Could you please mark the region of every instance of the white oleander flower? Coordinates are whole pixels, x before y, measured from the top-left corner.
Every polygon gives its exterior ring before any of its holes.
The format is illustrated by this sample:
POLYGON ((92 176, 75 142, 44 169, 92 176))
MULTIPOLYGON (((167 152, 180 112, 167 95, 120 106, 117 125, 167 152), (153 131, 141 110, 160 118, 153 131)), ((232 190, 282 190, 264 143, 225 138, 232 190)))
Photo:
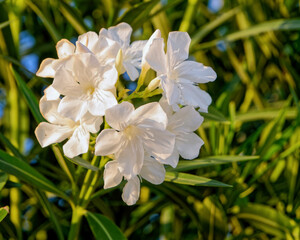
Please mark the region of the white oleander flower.
POLYGON ((59 99, 51 101, 48 101, 45 96, 40 99, 40 110, 44 118, 49 122, 42 122, 36 127, 35 134, 41 146, 44 147, 48 146, 54 143, 58 143, 68 138, 70 139, 63 145, 64 154, 68 157, 72 158, 88 151, 89 143, 90 133, 96 133, 100 130, 100 126, 102 122, 102 117, 97 117, 90 115, 92 114, 87 113, 79 120, 81 121, 76 122, 68 118, 66 118, 60 115, 57 110, 59 104, 61 100, 59 99))
POLYGON ((173 152, 175 141, 175 135, 167 131, 166 132, 167 116, 159 104, 160 103, 149 103, 140 107, 135 110, 133 105, 128 102, 122 102, 122 103, 106 110, 105 115, 106 122, 114 129, 104 129, 97 138, 95 148, 95 155, 105 156, 106 155, 115 154, 118 164, 118 169, 127 180, 129 180, 139 174, 144 163, 144 158, 145 152, 159 161, 168 158, 173 152))
POLYGON ((158 28, 151 36, 145 45, 143 49, 142 61, 141 64, 142 68, 144 68, 149 69, 150 67, 151 66, 147 63, 146 58, 146 57, 151 48, 150 49, 152 42, 153 44, 153 40, 156 39, 161 38, 161 32, 158 28))
POLYGON ((167 98, 168 104, 173 106, 178 104, 185 105, 189 105, 195 107, 199 107, 201 111, 206 112, 211 102, 211 98, 209 94, 199 88, 196 84, 201 83, 207 83, 216 79, 216 74, 212 68, 207 67, 200 63, 192 61, 185 61, 188 57, 189 47, 191 39, 186 32, 171 32, 169 35, 167 45, 167 55, 164 51, 164 42, 162 38, 154 39, 148 52, 145 58, 148 63, 157 73, 158 78, 161 80, 161 86, 164 92, 165 97, 167 98))
POLYGON ((100 65, 94 54, 88 53, 83 53, 81 54, 77 54, 65 61, 63 65, 56 72, 52 87, 57 90, 60 94, 64 96, 58 106, 58 112, 64 116, 72 119, 77 122, 79 120, 88 112, 95 116, 104 116, 105 110, 117 104, 117 101, 115 97, 115 84, 118 78, 117 72, 115 68, 110 66, 104 67, 100 65))
MULTIPOLYGON (((122 51, 118 55, 122 57, 119 59, 117 65, 120 65, 120 74, 126 72, 132 81, 136 80, 139 76, 139 72, 140 71, 136 70, 141 68, 141 63, 142 59, 143 49, 147 41, 135 41, 130 44, 130 40, 132 29, 130 25, 126 23, 121 23, 115 26, 104 30, 104 28, 100 30, 99 36, 103 36, 114 41, 118 44, 118 51, 122 51)), ((117 58, 117 54, 115 57, 117 58)))
MULTIPOLYGON (((76 54, 85 53, 93 53, 97 59, 101 66, 109 66, 114 67, 115 57, 119 49, 117 44, 113 41, 103 36, 99 37, 95 32, 88 32, 83 34, 78 37, 78 41, 76 42, 76 46, 72 43, 66 39, 60 40, 56 45, 58 59, 48 58, 44 59, 35 75, 40 76, 38 77, 54 78, 57 70, 62 66, 63 66, 68 59, 76 54)), ((54 100, 60 98, 60 94, 51 84, 44 92, 47 100, 54 100)))
POLYGON ((175 142, 175 146, 172 154, 169 158, 159 161, 162 163, 171 165, 174 169, 177 165, 179 160, 179 154, 185 159, 191 160, 198 157, 201 146, 205 143, 203 141, 197 134, 193 133, 199 128, 203 121, 203 117, 191 106, 186 106, 180 109, 174 113, 171 106, 167 102, 166 98, 161 98, 160 102, 159 102, 166 114, 167 114, 168 120, 167 130, 176 135, 175 142))
MULTIPOLYGON (((123 189, 122 200, 128 205, 132 205, 136 203, 139 198, 140 192, 140 178, 144 178, 151 183, 156 185, 160 184, 164 181, 165 177, 165 169, 163 165, 147 154, 145 154, 144 158, 144 162, 139 175, 133 177, 129 179, 125 178, 127 182, 123 189)), ((104 175, 104 189, 111 188, 116 186, 120 184, 123 178, 123 174, 120 172, 120 168, 118 160, 108 162, 105 166, 104 175)))

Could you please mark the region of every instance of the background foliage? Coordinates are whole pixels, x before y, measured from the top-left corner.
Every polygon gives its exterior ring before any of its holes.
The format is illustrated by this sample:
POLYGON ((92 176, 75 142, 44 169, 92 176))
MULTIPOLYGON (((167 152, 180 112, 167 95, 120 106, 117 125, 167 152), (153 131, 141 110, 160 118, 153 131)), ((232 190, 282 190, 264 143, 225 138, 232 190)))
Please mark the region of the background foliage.
MULTIPOLYGON (((300 58, 300 8, 298 0, 238 0, 234 1, 208 0, 116 1, 48 0, 0 0, 0 7, 0 170, 0 207, 9 206, 11 212, 6 216, 8 208, 0 208, 0 239, 65 239, 68 234, 72 212, 70 201, 73 191, 72 186, 80 186, 87 170, 71 163, 62 157, 58 146, 42 149, 35 138, 34 131, 38 122, 43 120, 37 104, 43 90, 52 80, 39 78, 34 75, 40 62, 47 57, 56 58, 55 45, 58 40, 65 38, 75 42, 78 35, 90 30, 98 32, 102 27, 108 27, 123 21, 130 23, 134 30, 133 39, 147 39, 158 27, 166 40, 169 31, 187 31, 192 38, 189 57, 210 66, 217 72, 218 77, 216 81, 201 87, 211 94, 213 101, 208 114, 203 114, 206 120, 197 132, 205 142, 198 160, 187 163, 182 160, 175 172, 170 168, 165 184, 156 186, 143 182, 140 201, 132 207, 126 206, 121 200, 120 187, 101 191, 102 181, 87 208, 88 212, 82 222, 79 239, 120 239, 122 234, 132 239, 300 239, 300 184, 299 167, 300 127, 299 106, 300 74, 299 70, 300 58), (179 171, 220 181, 233 187, 206 187, 216 182, 181 176, 190 185, 182 185, 171 182, 179 171), (117 230, 111 220, 122 230, 117 230), (107 231, 117 235, 106 235, 107 231)), ((134 89, 134 83, 124 82, 129 89, 134 89)))

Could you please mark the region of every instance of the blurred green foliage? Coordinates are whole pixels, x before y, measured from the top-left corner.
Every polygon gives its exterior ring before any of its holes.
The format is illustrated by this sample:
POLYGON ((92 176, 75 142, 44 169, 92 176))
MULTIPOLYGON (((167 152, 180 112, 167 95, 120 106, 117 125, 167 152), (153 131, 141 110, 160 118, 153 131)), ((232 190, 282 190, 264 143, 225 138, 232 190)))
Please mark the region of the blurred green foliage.
MULTIPOLYGON (((298 0, 238 0, 234 1, 170 0, 166 1, 114 0, 90 1, 76 0, 0 0, 0 107, 5 110, 0 119, 0 147, 0 168, 6 172, 0 172, 0 207, 9 205, 11 213, 0 223, 0 239, 66 239, 70 223, 72 209, 68 202, 71 197, 72 172, 63 172, 65 163, 75 171, 72 163, 58 160, 60 152, 57 147, 42 149, 35 138, 34 129, 42 119, 36 106, 44 88, 52 81, 36 77, 34 73, 39 62, 47 57, 56 58, 55 43, 63 37, 75 42, 78 35, 88 31, 98 31, 123 21, 130 23, 134 30, 133 39, 147 39, 158 27, 166 40, 169 31, 187 31, 193 40, 190 48, 191 58, 213 68, 218 74, 217 81, 201 87, 211 94, 213 101, 208 114, 203 114, 206 120, 197 132, 205 142, 195 166, 186 168, 183 161, 179 166, 184 172, 214 179, 233 186, 229 188, 219 188, 182 185, 169 182, 156 186, 143 182, 140 201, 132 207, 125 206, 120 197, 120 188, 105 190, 101 189, 103 182, 99 183, 99 188, 94 194, 87 210, 105 215, 88 214, 87 220, 83 219, 79 239, 91 239, 104 231, 87 225, 94 222, 112 220, 129 239, 293 239, 300 239, 300 178, 299 174, 300 138, 299 96, 300 84, 300 4, 298 0), (12 160, 16 166, 6 165, 9 154, 16 157, 12 160), (212 2, 224 2, 220 9, 213 7, 212 2), (237 162, 242 155, 255 157, 237 162), (43 175, 38 182, 31 180, 37 174, 43 175)), ((77 185, 82 182, 85 169, 76 167, 77 185)), ((1 219, 8 212, 1 207, 1 219)), ((114 226, 108 225, 114 232, 114 226)))

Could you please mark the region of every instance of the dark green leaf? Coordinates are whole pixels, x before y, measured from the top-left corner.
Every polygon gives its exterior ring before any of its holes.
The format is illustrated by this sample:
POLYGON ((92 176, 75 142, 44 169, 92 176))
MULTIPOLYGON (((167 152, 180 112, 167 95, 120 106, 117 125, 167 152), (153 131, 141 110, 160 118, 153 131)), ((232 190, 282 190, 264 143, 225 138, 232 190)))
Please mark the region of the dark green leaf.
POLYGON ((95 166, 91 165, 91 163, 85 160, 80 157, 76 156, 78 157, 70 158, 66 157, 68 160, 75 164, 79 165, 83 167, 94 171, 98 171, 100 169, 95 166))
POLYGON ((126 238, 122 233, 120 229, 110 220, 106 217, 100 214, 90 213, 92 212, 87 212, 86 217, 90 227, 96 239, 107 240, 119 240, 126 239, 126 238))
POLYGON ((8 179, 8 175, 4 172, 0 171, 0 192, 5 185, 8 179))

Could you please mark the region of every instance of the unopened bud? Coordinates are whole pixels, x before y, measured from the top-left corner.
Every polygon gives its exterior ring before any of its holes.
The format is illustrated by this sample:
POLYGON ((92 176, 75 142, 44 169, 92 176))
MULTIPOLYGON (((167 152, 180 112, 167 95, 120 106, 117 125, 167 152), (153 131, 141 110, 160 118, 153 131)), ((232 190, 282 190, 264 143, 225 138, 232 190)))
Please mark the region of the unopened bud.
POLYGON ((160 83, 160 79, 158 78, 156 78, 152 80, 151 81, 148 86, 147 89, 149 92, 150 92, 157 88, 158 86, 159 88, 160 83))
POLYGON ((120 75, 121 74, 124 72, 123 69, 123 57, 122 50, 121 48, 118 52, 117 57, 116 55, 116 60, 115 65, 116 69, 120 75))

